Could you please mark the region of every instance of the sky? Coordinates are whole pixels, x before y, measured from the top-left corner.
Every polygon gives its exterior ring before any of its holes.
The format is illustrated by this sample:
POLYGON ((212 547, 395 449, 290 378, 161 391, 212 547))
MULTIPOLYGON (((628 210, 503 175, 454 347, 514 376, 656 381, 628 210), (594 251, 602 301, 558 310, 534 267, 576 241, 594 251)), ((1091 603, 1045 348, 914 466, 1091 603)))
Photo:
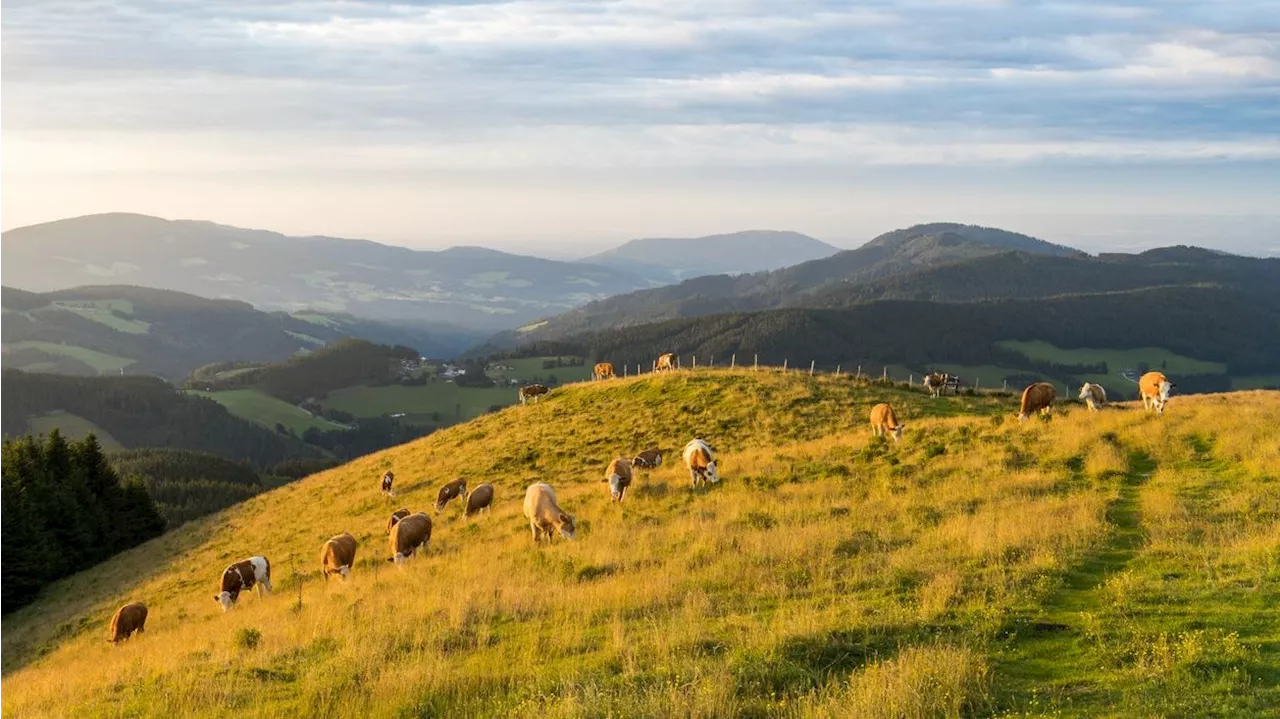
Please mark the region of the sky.
POLYGON ((544 255, 573 255, 639 236, 684 236, 753 228, 796 229, 845 247, 915 222, 953 220, 999 226, 1094 250, 1181 242, 1280 255, 1280 0, 1113 2, 742 0, 436 0, 421 2, 266 0, 7 0, 0 16, 0 224, 4 229, 94 212, 127 211, 307 234, 360 237, 422 247, 480 244, 544 255))

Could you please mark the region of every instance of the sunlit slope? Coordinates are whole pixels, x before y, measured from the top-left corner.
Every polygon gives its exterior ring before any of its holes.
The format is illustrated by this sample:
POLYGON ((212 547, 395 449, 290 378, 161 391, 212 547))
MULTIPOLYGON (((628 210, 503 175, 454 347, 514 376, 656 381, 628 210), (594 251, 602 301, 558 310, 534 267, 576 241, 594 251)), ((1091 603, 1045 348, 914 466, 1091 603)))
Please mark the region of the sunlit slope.
POLYGON ((827 377, 715 371, 567 386, 536 406, 514 407, 276 490, 181 529, 56 586, 45 599, 3 621, 4 716, 373 716, 669 716, 1264 715, 1280 702, 1280 629, 1276 617, 1280 568, 1280 395, 1262 392, 1175 398, 1163 419, 1126 406, 1091 415, 1079 408, 1019 426, 1011 397, 929 398, 921 393, 827 377), (386 562, 385 516, 399 505, 429 511, 438 485, 456 476, 498 484, 493 514, 465 523, 456 504, 438 516, 429 551, 399 571, 386 562), (579 523, 579 541, 534 548, 519 506, 524 486, 549 481, 579 523), (212 600, 219 571, 229 562, 260 552, 273 561, 277 594, 261 601, 249 594, 226 616, 212 600), (656 444, 669 451, 667 466, 645 476, 623 506, 611 505, 600 476, 609 458, 656 444), (695 494, 673 450, 699 434, 720 450, 723 484, 695 494), (321 541, 344 530, 360 539, 359 564, 347 585, 318 580, 321 541), (151 607, 147 635, 116 648, 103 641, 110 611, 130 599, 151 607), (901 445, 872 441, 865 417, 872 403, 891 401, 908 427, 901 445), (394 469, 399 498, 378 495, 378 477, 394 469))

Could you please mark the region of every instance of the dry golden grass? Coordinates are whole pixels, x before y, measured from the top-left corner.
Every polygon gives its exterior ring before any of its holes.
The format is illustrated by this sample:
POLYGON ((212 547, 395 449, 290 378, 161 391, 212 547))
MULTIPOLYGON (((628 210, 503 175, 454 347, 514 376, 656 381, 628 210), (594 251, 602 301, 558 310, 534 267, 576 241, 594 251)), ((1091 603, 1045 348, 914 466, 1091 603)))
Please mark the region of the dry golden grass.
MULTIPOLYGON (((292 484, 196 522, 63 582, 4 623, 4 716, 450 716, 839 716, 958 716, 993 710, 1001 702, 990 660, 999 630, 1016 608, 1035 603, 1111 533, 1106 512, 1127 465, 1122 446, 1197 457, 1178 433, 1191 426, 1216 438, 1218 451, 1240 452, 1242 473, 1276 472, 1275 452, 1253 453, 1225 418, 1245 406, 1253 422, 1280 419, 1274 394, 1254 393, 1225 404, 1214 398, 1178 398, 1161 421, 1136 411, 1060 412, 1052 421, 1017 424, 1011 398, 941 398, 841 379, 710 371, 566 387, 538 405, 508 409, 292 484), (579 541, 534 547, 520 505, 525 485, 547 480, 579 523, 579 541), (223 566, 254 553, 271 558, 277 593, 263 600, 248 594, 225 616, 212 599, 223 566), (429 549, 400 570, 386 562, 385 516, 401 505, 433 514, 436 525, 429 549), (600 474, 609 458, 655 444, 668 451, 664 468, 643 474, 623 505, 611 504, 600 474), (438 516, 429 509, 438 485, 456 476, 495 483, 499 493, 491 514, 467 521, 456 502, 438 516), (694 493, 677 451, 692 436, 704 436, 720 451, 722 484, 694 493), (316 557, 322 541, 344 530, 361 542, 351 582, 321 581, 316 557), (103 641, 110 612, 127 600, 143 600, 151 609, 146 636, 117 647, 103 641), (864 419, 870 405, 888 399, 909 426, 902 444, 873 441, 864 419), (379 496, 378 477, 393 467, 400 497, 379 496), (261 633, 252 649, 237 637, 247 629, 261 633)), ((1223 560, 1246 565, 1250 577, 1274 576, 1276 523, 1244 522, 1210 536, 1223 560)), ((1176 499, 1143 494, 1155 541, 1173 542, 1186 523, 1176 499)), ((1250 501, 1242 495, 1221 507, 1241 509, 1250 501)))

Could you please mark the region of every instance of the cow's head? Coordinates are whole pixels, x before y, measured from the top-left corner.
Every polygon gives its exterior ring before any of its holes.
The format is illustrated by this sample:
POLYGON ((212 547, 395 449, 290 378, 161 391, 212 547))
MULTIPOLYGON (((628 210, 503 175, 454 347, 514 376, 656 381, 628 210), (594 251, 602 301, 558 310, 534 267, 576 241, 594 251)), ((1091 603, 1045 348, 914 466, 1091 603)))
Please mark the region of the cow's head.
POLYGON ((1091 383, 1084 383, 1081 388, 1077 399, 1086 400, 1090 398, 1091 392, 1091 383))
POLYGON ((575 540, 576 527, 574 518, 570 515, 561 511, 559 514, 557 526, 560 533, 567 540, 575 540))
POLYGON ((215 595, 214 598, 220 605, 225 613, 227 611, 234 605, 236 599, 235 595, 228 591, 222 591, 215 595))
POLYGON ((614 501, 621 501, 625 489, 624 478, 619 473, 612 473, 607 478, 610 487, 611 497, 614 501))
POLYGON ((712 483, 718 483, 720 479, 718 474, 717 463, 714 459, 707 464, 705 474, 706 478, 712 483))
POLYGON ((895 442, 899 441, 901 439, 905 425, 904 423, 901 423, 892 429, 893 434, 893 438, 895 442))
POLYGON ((1169 397, 1170 392, 1176 385, 1166 380, 1161 382, 1159 386, 1159 396, 1161 401, 1167 401, 1169 397))

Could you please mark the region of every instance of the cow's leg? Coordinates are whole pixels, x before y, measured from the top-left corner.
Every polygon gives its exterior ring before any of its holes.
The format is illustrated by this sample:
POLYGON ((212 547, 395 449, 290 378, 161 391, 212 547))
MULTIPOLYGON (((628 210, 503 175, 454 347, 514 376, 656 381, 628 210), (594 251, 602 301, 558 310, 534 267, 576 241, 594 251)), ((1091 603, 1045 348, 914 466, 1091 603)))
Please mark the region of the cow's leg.
POLYGON ((533 540, 536 544, 539 540, 539 527, 536 521, 531 520, 531 528, 533 540))

